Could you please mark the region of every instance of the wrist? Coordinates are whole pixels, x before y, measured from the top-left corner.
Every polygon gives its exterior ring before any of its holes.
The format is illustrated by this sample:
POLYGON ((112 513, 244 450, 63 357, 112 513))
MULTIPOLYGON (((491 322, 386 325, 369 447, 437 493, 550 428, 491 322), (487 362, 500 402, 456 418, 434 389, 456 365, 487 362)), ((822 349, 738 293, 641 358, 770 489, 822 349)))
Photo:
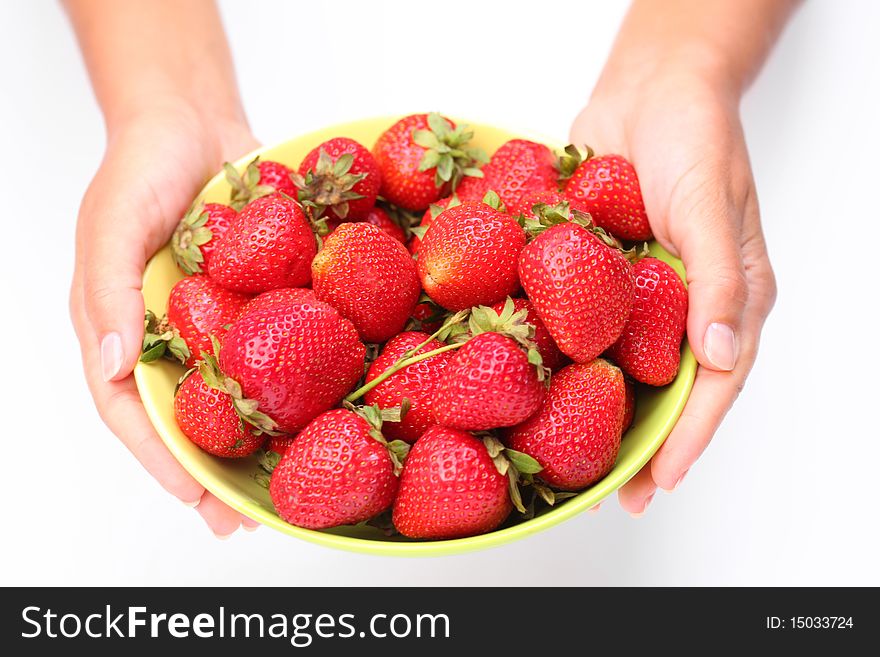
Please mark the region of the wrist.
POLYGON ((177 94, 149 94, 142 99, 132 98, 130 102, 120 103, 105 109, 105 119, 108 143, 108 147, 120 142, 127 143, 126 135, 148 133, 184 136, 200 142, 224 161, 230 161, 258 146, 243 111, 239 105, 222 106, 217 104, 206 105, 177 94))
POLYGON ((726 59, 711 45, 704 43, 682 43, 673 48, 656 51, 646 48, 638 52, 628 51, 625 56, 610 58, 592 92, 590 102, 609 103, 630 108, 637 108, 652 98, 677 94, 711 96, 734 107, 738 105, 742 92, 742 84, 726 59))

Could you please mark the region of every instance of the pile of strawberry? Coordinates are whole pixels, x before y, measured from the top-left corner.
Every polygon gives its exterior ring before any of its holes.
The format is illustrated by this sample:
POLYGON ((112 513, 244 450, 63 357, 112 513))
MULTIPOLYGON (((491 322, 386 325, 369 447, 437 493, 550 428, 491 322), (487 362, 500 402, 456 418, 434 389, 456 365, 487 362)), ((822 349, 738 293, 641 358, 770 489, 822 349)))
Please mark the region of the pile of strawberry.
POLYGON ((602 479, 615 464, 622 436, 632 421, 636 396, 631 380, 654 386, 666 385, 676 376, 687 311, 687 289, 666 263, 622 245, 652 238, 634 167, 619 155, 583 156, 572 146, 558 159, 546 145, 523 140, 508 141, 490 158, 468 145, 474 133, 436 114, 407 116, 384 132, 370 150, 348 137, 320 143, 294 171, 278 161, 254 160, 243 173, 225 167, 232 190, 229 205, 210 203, 194 207, 182 220, 172 239, 173 258, 187 276, 172 288, 165 318, 147 313, 143 361, 174 357, 190 367, 178 386, 173 406, 180 429, 200 448, 218 457, 237 458, 258 452, 272 500, 281 518, 300 527, 319 529, 367 521, 412 538, 447 539, 492 531, 516 509, 528 517, 539 503, 553 504, 602 479))

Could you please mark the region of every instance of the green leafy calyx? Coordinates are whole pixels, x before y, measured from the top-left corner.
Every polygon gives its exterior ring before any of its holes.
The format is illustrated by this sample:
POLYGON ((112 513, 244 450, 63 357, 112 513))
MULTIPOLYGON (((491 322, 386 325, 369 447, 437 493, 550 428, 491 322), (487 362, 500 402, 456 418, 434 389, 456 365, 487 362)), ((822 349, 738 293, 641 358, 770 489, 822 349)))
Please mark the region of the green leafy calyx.
POLYGON ((296 172, 291 172, 291 178, 299 190, 299 201, 306 207, 311 208, 315 218, 322 216, 329 207, 339 219, 345 219, 348 215, 350 201, 365 198, 362 194, 353 191, 354 187, 369 174, 364 173, 356 174, 350 172, 355 159, 352 154, 346 153, 338 157, 335 161, 322 148, 314 168, 308 170, 304 177, 296 172))
POLYGON ((211 230, 205 226, 210 218, 202 203, 191 207, 177 226, 171 240, 172 257, 175 263, 185 274, 190 275, 202 272, 202 266, 204 258, 200 247, 210 242, 213 236, 211 230))
POLYGON ((467 146, 474 134, 465 123, 453 128, 449 121, 437 113, 429 113, 427 119, 429 130, 413 130, 412 138, 415 143, 426 150, 419 165, 420 172, 435 169, 435 176, 434 180, 436 187, 441 188, 447 185, 454 191, 464 176, 482 177, 483 173, 478 166, 488 162, 488 157, 482 149, 467 146))
POLYGON ((499 474, 508 476, 510 498, 515 508, 521 513, 526 513, 526 509, 523 503, 519 487, 521 482, 532 483, 532 476, 544 469, 533 457, 518 451, 507 448, 496 438, 490 433, 482 433, 481 437, 489 455, 499 474))
POLYGON ((583 153, 573 144, 569 144, 564 149, 563 154, 559 155, 555 163, 555 167, 559 174, 559 182, 562 183, 566 181, 572 176, 579 165, 583 162, 593 157, 594 153, 593 149, 585 144, 583 153))
POLYGON ((162 358, 178 361, 185 364, 192 354, 176 328, 172 327, 166 317, 159 319, 154 312, 148 310, 145 315, 145 328, 140 361, 146 363, 152 362, 162 358))
POLYGON ((498 333, 512 339, 518 343, 526 353, 529 363, 536 367, 539 380, 544 381, 549 375, 549 370, 543 366, 543 361, 537 346, 534 341, 535 327, 527 321, 528 311, 524 308, 516 312, 512 298, 508 297, 500 313, 491 307, 479 306, 472 308, 468 320, 468 333, 466 337, 455 336, 457 340, 468 339, 482 333, 491 332, 498 333))
POLYGON ((347 401, 343 401, 343 407, 355 413, 367 421, 370 426, 370 436, 385 446, 392 462, 394 475, 399 476, 403 469, 403 465, 410 448, 409 444, 400 440, 387 441, 381 431, 384 422, 401 422, 410 408, 410 403, 408 399, 404 398, 401 406, 383 409, 375 404, 367 406, 356 406, 347 401))
POLYGON ((259 184, 261 174, 258 166, 259 158, 257 157, 247 165, 243 174, 239 173, 237 169, 230 163, 224 163, 223 167, 227 181, 231 188, 229 205, 239 212, 247 203, 258 198, 271 194, 276 191, 273 186, 259 184))
MULTIPOLYGON (((239 417, 243 427, 248 424, 252 427, 251 431, 255 435, 267 434, 272 435, 280 435, 277 424, 272 418, 258 410, 258 401, 251 399, 245 398, 240 383, 231 377, 226 376, 220 369, 216 356, 205 352, 201 352, 201 360, 198 365, 198 371, 207 385, 212 388, 228 394, 231 398, 234 410, 239 417)), ((215 353, 219 353, 219 344, 212 335, 215 353)))

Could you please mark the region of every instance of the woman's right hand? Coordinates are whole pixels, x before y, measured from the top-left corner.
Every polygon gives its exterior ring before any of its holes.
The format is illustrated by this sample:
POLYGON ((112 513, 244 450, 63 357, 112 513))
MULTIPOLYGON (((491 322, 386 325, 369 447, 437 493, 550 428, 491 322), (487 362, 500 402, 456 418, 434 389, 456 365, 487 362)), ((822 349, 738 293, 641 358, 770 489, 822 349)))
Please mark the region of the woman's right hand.
POLYGON ((132 373, 141 351, 145 310, 141 287, 146 261, 166 243, 203 183, 221 167, 223 162, 233 160, 259 146, 244 122, 211 119, 180 100, 153 101, 149 109, 140 110, 109 130, 105 156, 82 201, 77 223, 75 268, 70 297, 71 316, 80 343, 85 374, 96 405, 103 420, 149 472, 170 493, 197 510, 217 537, 226 538, 241 526, 254 530, 258 525, 219 501, 184 470, 161 441, 146 415, 132 373))

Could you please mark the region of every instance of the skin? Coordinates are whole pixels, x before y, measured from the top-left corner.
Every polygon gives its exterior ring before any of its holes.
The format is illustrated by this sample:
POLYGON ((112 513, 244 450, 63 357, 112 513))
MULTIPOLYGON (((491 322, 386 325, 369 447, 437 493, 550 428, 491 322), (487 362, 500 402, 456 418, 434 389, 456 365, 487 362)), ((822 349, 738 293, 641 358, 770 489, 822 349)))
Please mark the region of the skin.
MULTIPOLYGON (((781 0, 635 0, 592 97, 571 128, 571 141, 629 157, 638 171, 653 232, 666 248, 682 257, 688 270, 690 309, 687 335, 701 365, 694 390, 680 421, 653 461, 619 492, 621 506, 635 515, 643 513, 657 487, 672 490, 705 448, 739 391, 755 358, 760 330, 775 298, 775 284, 763 241, 755 191, 738 113, 740 96, 762 63, 794 5, 781 0), (703 342, 709 324, 730 326, 737 347, 713 349, 714 363, 703 342)), ((145 263, 167 240, 202 184, 223 165, 257 147, 241 106, 228 47, 216 7, 210 0, 128 0, 65 0, 66 7, 78 39, 107 128, 106 155, 83 200, 77 223, 76 264, 70 299, 71 316, 81 345, 85 374, 101 418, 166 490, 197 510, 217 537, 226 537, 241 527, 257 527, 201 487, 175 460, 150 425, 131 374, 140 352, 144 309, 141 284, 145 263), (157 48, 156 43, 175 43, 174 49, 157 48)))
POLYGON ((760 332, 776 297, 776 285, 762 232, 757 197, 739 114, 740 98, 766 57, 797 3, 775 0, 720 0, 709 3, 698 0, 634 1, 587 107, 578 115, 570 131, 573 144, 591 144, 598 153, 621 153, 634 164, 640 179, 649 220, 656 239, 686 264, 689 295, 688 340, 700 365, 693 390, 679 422, 651 462, 618 492, 621 506, 636 517, 644 513, 658 487, 671 492, 703 452, 742 388, 757 354, 760 332))
POLYGON ((111 0, 68 0, 65 5, 74 27, 105 119, 108 142, 104 159, 84 197, 78 216, 75 271, 70 296, 70 311, 81 346, 85 375, 102 419, 150 473, 170 493, 197 510, 217 537, 229 536, 241 526, 252 529, 258 525, 229 508, 198 484, 171 455, 149 423, 131 373, 140 353, 144 308, 141 285, 145 263, 168 239, 202 184, 228 160, 234 160, 258 145, 250 132, 239 100, 230 57, 216 7, 209 1, 133 0, 122 4, 111 0), (175 42, 175 49, 156 48, 155 43, 175 42))

